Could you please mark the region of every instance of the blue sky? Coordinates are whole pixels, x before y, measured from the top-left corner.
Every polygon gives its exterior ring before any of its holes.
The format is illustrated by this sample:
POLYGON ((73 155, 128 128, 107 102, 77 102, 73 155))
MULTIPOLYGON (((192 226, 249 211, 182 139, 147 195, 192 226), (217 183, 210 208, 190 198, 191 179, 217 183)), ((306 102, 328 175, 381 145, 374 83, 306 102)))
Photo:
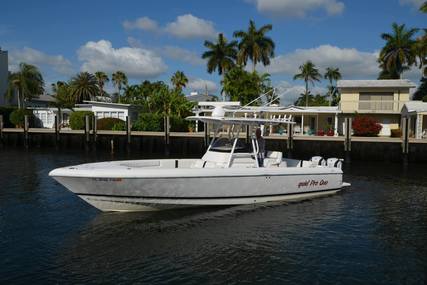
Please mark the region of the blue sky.
MULTIPOLYGON (((322 71, 328 66, 340 67, 345 79, 374 79, 378 72, 376 60, 378 51, 382 46, 381 33, 390 31, 392 22, 404 23, 410 27, 425 27, 427 15, 417 12, 422 0, 268 0, 188 1, 53 1, 41 0, 37 1, 9 1, 2 3, 2 16, 0 20, 0 46, 9 51, 9 69, 14 70, 19 62, 23 61, 39 66, 47 83, 68 79, 77 72, 102 70, 111 73, 119 69, 125 71, 134 84, 145 79, 169 81, 170 76, 177 70, 182 70, 190 79, 188 91, 204 89, 206 85, 211 93, 219 93, 219 75, 207 73, 205 63, 200 57, 204 50, 203 43, 205 39, 212 39, 221 31, 231 40, 233 31, 246 28, 250 19, 254 19, 257 25, 272 23, 273 29, 270 35, 276 43, 276 57, 270 66, 259 67, 259 71, 268 72, 272 75, 273 83, 286 93, 286 100, 292 101, 302 87, 302 82, 293 81, 292 76, 302 62, 311 59, 322 71)), ((417 81, 420 74, 418 70, 412 70, 403 76, 417 81)), ((325 83, 321 83, 317 89, 320 93, 325 83)))

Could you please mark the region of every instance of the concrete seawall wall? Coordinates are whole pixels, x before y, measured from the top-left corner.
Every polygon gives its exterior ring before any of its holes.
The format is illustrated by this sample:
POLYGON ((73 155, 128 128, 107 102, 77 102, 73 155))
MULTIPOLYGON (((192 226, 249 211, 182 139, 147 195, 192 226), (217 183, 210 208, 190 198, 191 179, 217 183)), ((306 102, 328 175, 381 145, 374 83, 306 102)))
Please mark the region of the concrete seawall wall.
MULTIPOLYGON (((6 150, 9 146, 35 148, 48 148, 94 150, 109 152, 139 152, 164 154, 166 147, 164 138, 161 134, 143 135, 132 135, 130 144, 128 144, 126 134, 98 134, 95 143, 93 135, 89 136, 89 140, 87 144, 85 135, 81 133, 61 133, 57 143, 55 133, 29 133, 27 143, 24 134, 20 132, 3 132, 2 148, 6 150)), ((293 141, 293 148, 290 153, 287 149, 287 139, 283 138, 266 138, 267 149, 281 151, 287 156, 306 159, 316 155, 327 157, 334 157, 345 158, 343 141, 335 138, 304 139, 300 138, 293 141)), ((350 156, 351 160, 368 161, 380 161, 401 162, 403 158, 401 142, 395 140, 378 142, 372 141, 352 141, 350 156)), ((204 137, 195 135, 183 134, 176 134, 170 137, 170 143, 167 149, 170 156, 200 157, 205 152, 204 137)), ((427 162, 427 143, 409 143, 408 162, 427 162)))

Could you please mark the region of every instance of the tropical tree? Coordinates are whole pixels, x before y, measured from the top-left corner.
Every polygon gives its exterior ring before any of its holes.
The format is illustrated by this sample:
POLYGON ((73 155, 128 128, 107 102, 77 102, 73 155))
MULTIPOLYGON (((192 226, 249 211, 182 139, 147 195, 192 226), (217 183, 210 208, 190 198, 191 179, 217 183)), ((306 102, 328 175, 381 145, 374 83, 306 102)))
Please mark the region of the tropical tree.
POLYGON ((80 103, 84 100, 92 100, 99 92, 99 88, 98 83, 96 78, 93 74, 86 72, 81 72, 74 76, 71 80, 69 84, 71 89, 71 93, 76 103, 80 103))
POLYGON ((100 91, 100 96, 104 96, 104 87, 105 83, 109 81, 109 77, 108 76, 105 72, 100 71, 96 71, 98 72, 95 72, 95 76, 98 83, 98 84, 100 91))
POLYGON ((304 92, 306 107, 307 107, 309 102, 309 98, 308 97, 310 93, 308 84, 311 83, 313 87, 315 83, 315 81, 319 82, 321 77, 321 75, 316 67, 311 61, 308 61, 299 67, 299 73, 295 74, 293 79, 295 80, 300 79, 300 80, 304 80, 305 84, 305 94, 304 92))
POLYGON ((419 10, 424 13, 427 13, 427 1, 425 1, 421 6, 419 10))
MULTIPOLYGON (((310 94, 308 96, 308 101, 310 106, 328 106, 329 104, 329 102, 327 98, 328 95, 324 95, 318 94, 314 95, 310 94)), ((304 106, 306 103, 306 97, 304 93, 303 92, 300 96, 294 103, 295 106, 304 106)))
POLYGON ((266 36, 266 33, 272 30, 272 24, 265 25, 257 29, 254 21, 250 19, 248 30, 246 31, 240 30, 234 32, 233 36, 240 39, 238 46, 238 51, 237 62, 240 64, 246 65, 249 58, 252 63, 252 71, 255 71, 256 65, 258 62, 262 62, 264 66, 270 64, 270 58, 274 57, 274 53, 275 43, 271 38, 266 36))
POLYGON ((337 96, 337 93, 338 91, 335 84, 338 80, 342 78, 342 76, 339 70, 339 68, 327 67, 326 69, 326 73, 324 74, 324 78, 328 80, 329 80, 329 92, 328 90, 329 96, 329 106, 332 106, 333 96, 337 96))
POLYGON ((180 71, 176 71, 171 78, 171 81, 176 90, 180 91, 181 93, 182 89, 182 88, 186 87, 187 83, 188 83, 188 79, 184 73, 185 72, 180 71))
POLYGON ((17 95, 18 108, 25 108, 24 103, 26 100, 30 100, 35 97, 37 97, 44 92, 44 81, 42 76, 40 72, 36 66, 24 63, 20 63, 18 71, 10 74, 9 77, 7 90, 5 95, 6 99, 11 100, 16 93, 17 95))
MULTIPOLYGON (((236 48, 238 43, 235 41, 228 42, 226 38, 220 33, 215 43, 210 41, 205 41, 204 46, 209 49, 203 53, 202 56, 203 59, 207 59, 207 70, 210 74, 217 70, 219 75, 222 75, 222 82, 224 79, 224 74, 229 70, 235 66, 235 61, 237 57, 237 52, 236 48)), ((226 95, 222 94, 223 100, 225 100, 225 96, 226 95)))
POLYGON ((415 93, 413 95, 412 100, 421 100, 425 102, 427 102, 427 79, 426 77, 422 77, 424 78, 421 78, 420 84, 417 89, 415 93))
POLYGON ((71 109, 73 109, 75 102, 75 101, 72 94, 72 90, 69 84, 65 82, 61 81, 57 81, 56 83, 51 84, 53 95, 52 95, 55 99, 55 101, 49 103, 49 105, 58 109, 58 114, 59 118, 62 118, 62 110, 66 108, 71 109))
POLYGON ((387 72, 392 73, 394 72, 398 74, 400 80, 402 72, 415 63, 416 58, 414 52, 414 47, 416 42, 413 36, 417 33, 418 29, 413 28, 407 29, 404 24, 400 25, 393 23, 392 26, 392 33, 384 33, 381 35, 382 39, 386 41, 385 45, 382 49, 379 56, 380 64, 387 72))
MULTIPOLYGON (((223 82, 223 91, 229 96, 231 101, 240 101, 243 106, 251 102, 271 88, 268 84, 269 79, 267 75, 260 75, 256 72, 249 72, 245 70, 242 66, 236 66, 226 73, 223 82)), ((261 103, 259 102, 254 102, 254 104, 261 103)))
POLYGON ((116 72, 112 74, 112 81, 115 87, 117 87, 118 93, 118 100, 119 104, 121 101, 121 97, 120 93, 124 85, 125 87, 128 83, 128 81, 127 77, 124 72, 120 71, 116 71, 116 72))

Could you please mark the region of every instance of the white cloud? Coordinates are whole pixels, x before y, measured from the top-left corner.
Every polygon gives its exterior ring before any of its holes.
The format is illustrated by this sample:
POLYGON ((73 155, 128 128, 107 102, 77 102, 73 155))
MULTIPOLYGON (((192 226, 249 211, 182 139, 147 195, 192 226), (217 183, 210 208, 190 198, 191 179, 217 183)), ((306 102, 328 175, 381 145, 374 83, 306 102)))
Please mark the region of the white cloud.
POLYGON ((426 0, 399 0, 400 5, 409 5, 414 7, 412 8, 419 9, 424 2, 426 0))
POLYGON ((190 79, 188 85, 187 83, 187 88, 194 91, 198 91, 202 93, 204 93, 206 90, 207 89, 209 93, 212 92, 216 92, 218 88, 215 82, 198 78, 192 78, 194 79, 190 79))
POLYGON ((342 13, 345 6, 343 2, 335 0, 252 0, 255 4, 259 12, 270 15, 280 17, 294 17, 301 18, 305 17, 308 13, 313 12, 320 10, 324 11, 329 15, 337 15, 342 13))
POLYGON ((15 50, 11 50, 9 54, 10 68, 13 71, 17 71, 19 63, 23 62, 34 65, 42 69, 50 68, 59 73, 66 75, 70 75, 73 71, 71 62, 61 55, 50 55, 35 49, 27 47, 22 48, 24 49, 15 50))
POLYGON ((338 67, 340 70, 344 78, 348 79, 355 78, 376 78, 380 70, 377 62, 378 52, 363 52, 353 48, 341 48, 329 45, 323 45, 309 49, 298 49, 290 53, 278 56, 273 59, 272 60, 270 65, 265 67, 258 67, 262 70, 272 74, 283 74, 292 76, 298 72, 298 67, 309 59, 319 68, 322 74, 327 67, 338 67))
POLYGON ((79 48, 78 53, 79 60, 83 62, 81 69, 83 71, 95 72, 99 70, 111 73, 120 70, 124 71, 129 77, 136 78, 141 78, 154 77, 159 75, 166 71, 167 67, 161 58, 152 51, 145 49, 133 47, 129 47, 113 48, 111 42, 105 40, 101 40, 97 42, 90 41, 79 48))
MULTIPOLYGON (((293 105, 300 95, 305 92, 305 87, 302 85, 293 85, 286 81, 282 81, 277 84, 276 83, 277 93, 280 97, 280 104, 285 106, 289 105, 293 105)), ((326 94, 327 90, 326 88, 322 87, 315 86, 310 88, 311 93, 315 95, 319 94, 323 95, 326 94)))
POLYGON ((137 29, 149 31, 155 31, 159 29, 158 25, 156 21, 151 19, 148 17, 141 17, 133 21, 125 20, 122 25, 125 29, 130 30, 137 29))
POLYGON ((177 17, 176 21, 166 24, 165 31, 170 34, 179 38, 187 39, 192 38, 213 38, 217 33, 215 30, 213 22, 193 16, 192 14, 186 14, 177 17))
POLYGON ((200 55, 196 53, 180 47, 174 46, 165 46, 162 51, 164 55, 172 59, 188 63, 194 65, 203 65, 205 62, 201 57, 200 55))

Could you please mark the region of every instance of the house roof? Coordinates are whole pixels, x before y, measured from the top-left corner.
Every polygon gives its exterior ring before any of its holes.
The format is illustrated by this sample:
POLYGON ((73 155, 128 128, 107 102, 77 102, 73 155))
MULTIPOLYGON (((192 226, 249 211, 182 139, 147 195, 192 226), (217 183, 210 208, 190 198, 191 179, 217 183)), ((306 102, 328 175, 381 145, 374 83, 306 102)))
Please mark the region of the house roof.
POLYGON ((191 102, 200 102, 211 101, 215 101, 218 99, 215 95, 207 94, 196 94, 194 95, 190 95, 186 96, 186 99, 191 102))
POLYGON ((354 88, 375 87, 379 88, 382 87, 394 87, 394 88, 398 87, 413 88, 417 86, 411 81, 406 79, 402 79, 400 80, 339 80, 337 83, 337 87, 340 88, 354 88))
POLYGON ((55 97, 54 97, 50 95, 40 95, 37 97, 35 97, 31 99, 31 101, 48 102, 56 102, 56 101, 55 97))
POLYGON ((102 106, 119 107, 129 107, 134 106, 130 104, 114 103, 107 102, 93 101, 83 101, 84 104, 75 104, 78 105, 95 105, 102 106))
POLYGON ((417 101, 409 101, 409 102, 404 103, 403 110, 405 107, 408 113, 413 113, 413 112, 417 113, 422 112, 427 112, 427 102, 417 101))

